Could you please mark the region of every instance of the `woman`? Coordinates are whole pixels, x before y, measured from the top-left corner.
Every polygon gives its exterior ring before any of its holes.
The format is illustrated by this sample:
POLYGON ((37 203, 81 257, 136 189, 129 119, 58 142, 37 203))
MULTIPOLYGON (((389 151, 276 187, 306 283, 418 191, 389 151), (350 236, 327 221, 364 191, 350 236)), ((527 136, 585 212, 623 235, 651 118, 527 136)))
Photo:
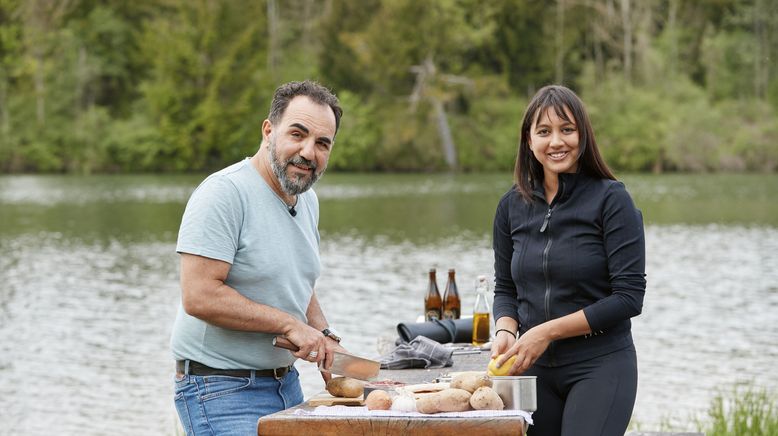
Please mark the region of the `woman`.
POLYGON ((630 419, 637 389, 637 368, 630 318, 640 313, 645 290, 645 248, 642 218, 622 183, 616 181, 599 152, 588 116, 579 98, 564 86, 545 86, 533 97, 524 116, 515 171, 516 185, 500 199, 494 222, 495 287, 494 310, 496 325, 492 354, 499 366, 515 355, 510 375, 537 375, 538 408, 528 435, 623 435, 630 419))

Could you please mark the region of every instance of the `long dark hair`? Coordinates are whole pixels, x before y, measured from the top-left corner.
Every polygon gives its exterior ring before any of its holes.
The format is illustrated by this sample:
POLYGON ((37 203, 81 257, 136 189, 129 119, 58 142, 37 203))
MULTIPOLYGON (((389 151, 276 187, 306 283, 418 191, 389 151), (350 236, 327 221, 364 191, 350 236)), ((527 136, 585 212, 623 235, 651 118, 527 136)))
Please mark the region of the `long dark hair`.
POLYGON ((525 112, 522 123, 520 135, 520 140, 515 167, 514 177, 518 193, 529 202, 531 198, 534 184, 543 182, 544 173, 542 165, 535 157, 529 146, 530 130, 532 125, 547 109, 552 108, 558 116, 566 121, 571 122, 567 114, 568 109, 572 115, 579 134, 579 143, 578 172, 597 178, 616 179, 602 157, 595 140, 593 129, 587 113, 581 100, 573 91, 566 87, 559 85, 549 85, 540 89, 531 100, 525 112))

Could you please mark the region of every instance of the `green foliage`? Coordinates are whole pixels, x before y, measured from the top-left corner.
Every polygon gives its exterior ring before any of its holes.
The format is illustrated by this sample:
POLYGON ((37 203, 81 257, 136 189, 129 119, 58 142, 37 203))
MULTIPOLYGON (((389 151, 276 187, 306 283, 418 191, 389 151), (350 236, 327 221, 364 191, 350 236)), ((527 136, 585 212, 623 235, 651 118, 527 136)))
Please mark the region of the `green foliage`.
POLYGON ((731 170, 750 170, 772 172, 778 169, 778 112, 775 108, 764 102, 751 100, 729 101, 720 105, 722 117, 717 121, 721 123, 721 136, 726 143, 722 144, 721 151, 720 168, 731 170))
POLYGON ((767 100, 772 106, 775 111, 778 111, 778 80, 774 80, 769 84, 767 92, 767 100))
POLYGON ((153 127, 152 123, 142 114, 138 114, 126 119, 116 121, 102 143, 105 155, 112 165, 105 170, 120 172, 140 172, 159 167, 158 157, 160 146, 164 141, 159 130, 153 127))
POLYGON ((526 0, 363 0, 265 0, 257 2, 218 0, 138 0, 134 2, 17 0, 0 0, 0 172, 45 172, 208 171, 252 154, 259 144, 260 130, 274 88, 282 82, 312 78, 334 88, 346 111, 330 166, 343 171, 435 171, 448 169, 444 152, 445 124, 449 125, 457 160, 456 171, 510 170, 514 164, 519 124, 527 99, 540 87, 558 79, 579 91, 592 113, 598 140, 609 163, 619 171, 776 171, 778 167, 778 62, 772 54, 778 43, 778 3, 761 0, 722 0, 699 2, 541 2, 526 0))
POLYGON ((486 170, 491 171, 513 171, 518 147, 520 124, 527 101, 521 99, 493 96, 477 100, 473 103, 472 107, 466 116, 459 116, 453 122, 459 154, 461 169, 468 171, 486 170))
POLYGON ((684 76, 663 77, 648 86, 635 86, 616 76, 603 84, 596 84, 590 79, 583 79, 582 97, 588 104, 600 148, 608 164, 619 171, 745 171, 775 171, 778 166, 778 144, 775 140, 778 123, 775 110, 767 104, 754 99, 714 101, 703 89, 684 76))
POLYGON ((347 115, 342 121, 329 162, 329 168, 340 170, 364 171, 377 169, 381 167, 381 163, 379 159, 379 154, 382 135, 382 127, 377 121, 379 112, 377 107, 369 102, 362 101, 358 96, 348 91, 342 91, 338 96, 342 107, 347 115))
POLYGON ((440 140, 435 125, 434 115, 427 103, 420 104, 417 112, 409 112, 406 103, 402 102, 387 106, 383 112, 384 128, 381 140, 380 160, 382 164, 377 168, 382 170, 391 169, 402 171, 438 170, 445 169, 441 151, 438 145, 440 140))
POLYGON ((619 77, 615 77, 606 83, 589 91, 584 91, 582 98, 588 102, 590 114, 599 146, 606 161, 614 168, 627 171, 642 171, 649 170, 653 162, 660 158, 663 141, 662 133, 667 122, 667 108, 673 104, 657 93, 647 89, 634 87, 619 77))
POLYGON ((500 71, 504 73, 510 86, 521 93, 553 79, 552 67, 553 63, 553 57, 546 54, 550 49, 551 40, 544 35, 543 26, 544 21, 535 18, 541 16, 551 20, 553 10, 541 2, 518 2, 501 0, 495 15, 496 27, 495 31, 493 52, 496 60, 500 66, 500 71))
POLYGON ((146 25, 141 41, 141 48, 151 54, 153 75, 140 87, 147 103, 149 116, 158 125, 164 146, 157 151, 156 170, 203 170, 219 167, 224 159, 235 159, 250 152, 257 144, 260 116, 256 110, 272 91, 269 77, 259 74, 265 59, 256 50, 264 45, 260 34, 264 20, 264 9, 257 7, 253 9, 244 4, 199 1, 181 3, 174 14, 158 18, 146 25))
POLYGON ((708 413, 710 421, 705 427, 705 435, 710 436, 725 436, 729 435, 746 436, 772 436, 778 434, 778 407, 774 396, 772 396, 764 389, 760 390, 751 387, 736 390, 729 396, 718 395, 714 399, 708 413))
POLYGON ((753 49, 756 43, 754 34, 740 30, 735 32, 720 33, 708 38, 704 47, 703 63, 705 64, 707 90, 713 99, 719 100, 733 97, 738 98, 752 96, 754 92, 753 75, 743 73, 754 70, 757 55, 753 49))
MULTIPOLYGON (((720 392, 711 400, 705 417, 691 416, 684 420, 693 424, 697 431, 709 436, 773 436, 778 434, 778 405, 775 394, 767 389, 756 387, 751 381, 742 385, 736 386, 726 393, 720 392)), ((654 425, 651 430, 671 433, 689 430, 684 426, 680 428, 677 423, 680 419, 669 414, 663 414, 658 425, 654 425)), ((641 422, 631 421, 629 427, 633 431, 642 431, 644 426, 641 422)))

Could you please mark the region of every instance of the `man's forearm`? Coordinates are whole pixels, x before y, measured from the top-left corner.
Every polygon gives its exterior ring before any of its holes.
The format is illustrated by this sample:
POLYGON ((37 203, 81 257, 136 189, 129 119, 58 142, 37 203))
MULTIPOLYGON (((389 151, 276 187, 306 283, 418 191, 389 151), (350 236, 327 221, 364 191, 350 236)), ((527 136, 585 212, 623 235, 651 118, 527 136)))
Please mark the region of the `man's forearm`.
POLYGON ((211 324, 227 329, 245 331, 284 334, 292 328, 295 322, 301 322, 289 314, 278 309, 252 301, 225 284, 222 283, 198 298, 199 302, 185 307, 187 313, 211 324))
POLYGON ((318 302, 317 296, 315 291, 314 291, 311 298, 306 314, 308 320, 308 324, 312 327, 317 329, 321 331, 329 326, 325 316, 318 302))

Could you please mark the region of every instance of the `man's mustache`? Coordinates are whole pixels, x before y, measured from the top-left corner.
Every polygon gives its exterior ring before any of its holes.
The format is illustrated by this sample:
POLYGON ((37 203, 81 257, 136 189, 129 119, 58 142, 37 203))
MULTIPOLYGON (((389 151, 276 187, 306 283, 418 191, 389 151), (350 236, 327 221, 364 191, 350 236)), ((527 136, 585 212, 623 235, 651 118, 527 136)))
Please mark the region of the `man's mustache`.
POLYGON ((315 171, 317 168, 317 164, 314 162, 297 155, 287 161, 287 164, 292 164, 298 166, 305 166, 315 171))

